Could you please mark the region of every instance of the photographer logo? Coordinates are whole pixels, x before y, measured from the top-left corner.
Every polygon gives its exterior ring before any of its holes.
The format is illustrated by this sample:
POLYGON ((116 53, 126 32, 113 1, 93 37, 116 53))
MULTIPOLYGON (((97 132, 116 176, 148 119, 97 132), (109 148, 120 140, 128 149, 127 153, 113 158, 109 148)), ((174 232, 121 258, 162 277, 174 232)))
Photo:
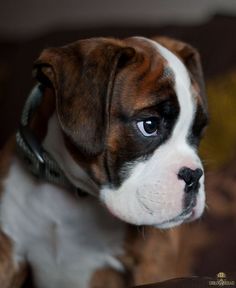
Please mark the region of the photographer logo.
POLYGON ((235 286, 235 281, 232 281, 227 279, 227 275, 223 272, 219 272, 216 276, 217 277, 216 280, 210 280, 209 282, 209 286, 223 287, 224 286, 235 286))

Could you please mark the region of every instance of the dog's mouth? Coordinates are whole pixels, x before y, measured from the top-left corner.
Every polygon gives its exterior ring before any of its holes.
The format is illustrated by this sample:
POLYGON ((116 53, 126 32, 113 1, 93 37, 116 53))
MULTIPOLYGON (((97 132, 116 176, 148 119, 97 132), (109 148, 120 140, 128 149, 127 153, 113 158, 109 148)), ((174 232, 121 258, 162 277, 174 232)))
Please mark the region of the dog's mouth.
POLYGON ((193 217, 194 219, 194 209, 193 209, 196 205, 197 201, 196 197, 193 197, 187 208, 186 208, 178 215, 168 220, 167 220, 155 225, 158 228, 165 229, 177 226, 183 223, 184 222, 190 222, 193 217))

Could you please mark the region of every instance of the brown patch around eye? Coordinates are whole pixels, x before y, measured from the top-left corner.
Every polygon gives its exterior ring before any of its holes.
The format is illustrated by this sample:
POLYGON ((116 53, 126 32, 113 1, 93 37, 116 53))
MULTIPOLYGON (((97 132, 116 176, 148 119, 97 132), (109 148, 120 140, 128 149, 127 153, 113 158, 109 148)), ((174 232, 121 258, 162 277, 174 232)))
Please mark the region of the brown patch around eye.
POLYGON ((109 179, 115 186, 119 186, 125 178, 128 173, 122 173, 122 168, 127 163, 131 163, 140 157, 146 157, 150 154, 169 137, 179 112, 179 107, 177 97, 174 88, 174 74, 160 54, 154 49, 149 49, 150 54, 140 46, 138 52, 141 54, 136 59, 137 61, 122 71, 119 72, 115 80, 112 98, 111 102, 109 130, 107 134, 106 147, 107 147, 106 156, 107 170, 109 174, 109 179), (156 138, 148 141, 138 130, 136 124, 138 120, 145 118, 157 116, 161 118, 160 125, 160 132, 156 138))

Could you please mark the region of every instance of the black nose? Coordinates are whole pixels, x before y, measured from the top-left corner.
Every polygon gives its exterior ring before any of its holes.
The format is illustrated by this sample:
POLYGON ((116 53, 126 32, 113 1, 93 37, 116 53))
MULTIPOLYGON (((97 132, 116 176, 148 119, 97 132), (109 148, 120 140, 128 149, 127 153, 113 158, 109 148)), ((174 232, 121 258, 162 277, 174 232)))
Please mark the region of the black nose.
POLYGON ((197 192, 199 188, 199 180, 203 174, 203 170, 199 168, 198 168, 194 170, 191 169, 186 167, 182 167, 184 168, 181 168, 178 174, 178 178, 182 180, 186 183, 185 190, 185 192, 197 192))

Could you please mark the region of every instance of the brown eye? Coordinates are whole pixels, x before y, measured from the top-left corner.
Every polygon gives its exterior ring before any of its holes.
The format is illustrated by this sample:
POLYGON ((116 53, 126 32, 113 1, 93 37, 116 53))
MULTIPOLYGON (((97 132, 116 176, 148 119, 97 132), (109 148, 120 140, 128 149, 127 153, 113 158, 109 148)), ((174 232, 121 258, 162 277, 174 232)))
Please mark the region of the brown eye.
POLYGON ((145 119, 141 121, 137 122, 137 126, 140 131, 144 136, 148 137, 152 136, 156 136, 158 132, 159 119, 156 117, 151 117, 146 119, 145 119))

